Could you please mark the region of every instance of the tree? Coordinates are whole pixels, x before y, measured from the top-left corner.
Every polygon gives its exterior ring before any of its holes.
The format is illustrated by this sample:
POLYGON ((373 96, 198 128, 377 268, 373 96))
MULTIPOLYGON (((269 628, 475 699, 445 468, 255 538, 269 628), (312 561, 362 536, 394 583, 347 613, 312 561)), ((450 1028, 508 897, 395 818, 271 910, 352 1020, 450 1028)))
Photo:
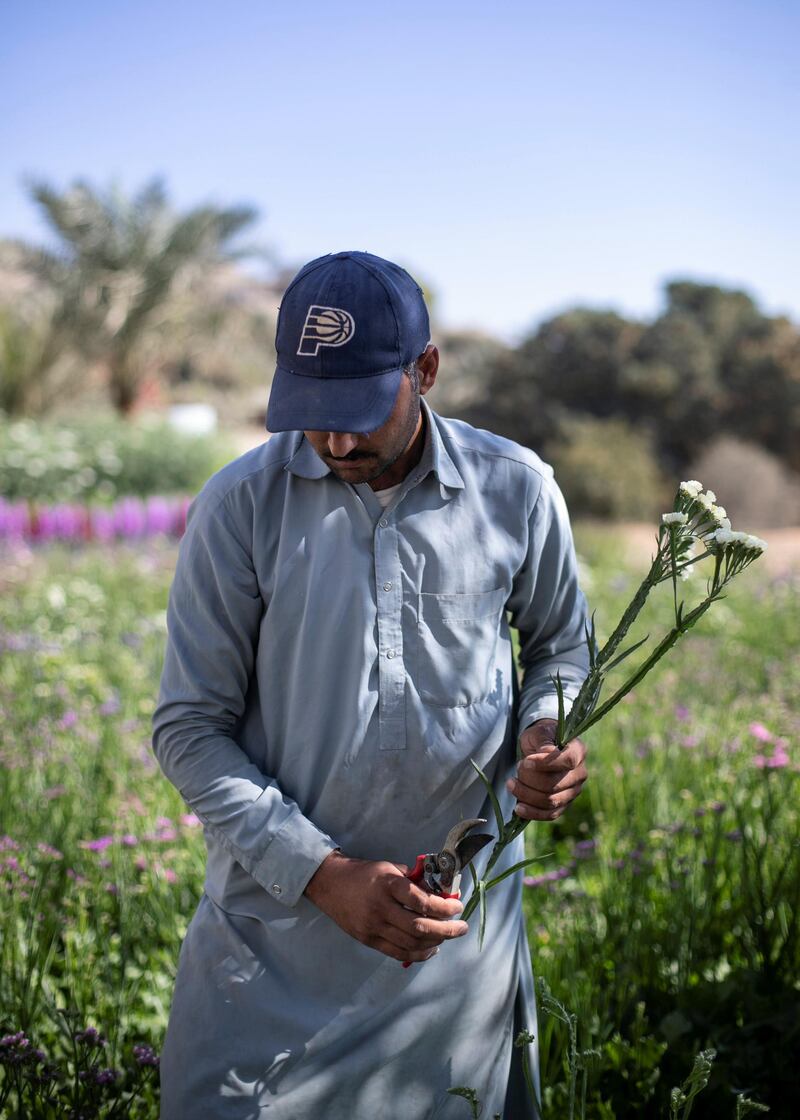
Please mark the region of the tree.
POLYGON ((619 391, 619 371, 628 359, 642 332, 642 327, 610 310, 576 308, 543 322, 533 336, 523 343, 519 349, 520 364, 532 372, 545 399, 563 405, 566 409, 589 413, 599 417, 616 415, 620 410, 619 391))
POLYGON ((41 312, 34 316, 26 316, 0 306, 0 410, 11 416, 45 412, 61 387, 75 384, 75 363, 64 349, 64 331, 54 312, 41 312))
POLYGON ((643 330, 639 324, 628 321, 613 311, 576 308, 544 321, 517 349, 500 351, 493 356, 486 371, 484 403, 472 407, 470 416, 481 413, 487 423, 504 435, 535 448, 541 448, 564 411, 607 417, 619 413, 619 371, 630 356, 643 330))
POLYGON ((726 355, 722 369, 722 378, 726 389, 725 430, 742 438, 759 443, 794 470, 800 472, 800 331, 786 316, 763 320, 759 330, 753 331, 726 355))
POLYGON ((245 206, 222 209, 209 205, 199 206, 180 216, 169 205, 163 183, 155 178, 131 198, 115 187, 100 192, 84 181, 78 181, 62 194, 43 181, 31 184, 31 194, 60 243, 55 250, 29 250, 27 265, 48 283, 60 299, 63 319, 71 324, 71 343, 88 360, 100 363, 105 370, 112 402, 120 412, 127 413, 135 402, 145 369, 140 358, 141 344, 148 331, 155 326, 176 286, 202 274, 203 268, 253 252, 232 247, 238 235, 255 220, 256 211, 245 206))

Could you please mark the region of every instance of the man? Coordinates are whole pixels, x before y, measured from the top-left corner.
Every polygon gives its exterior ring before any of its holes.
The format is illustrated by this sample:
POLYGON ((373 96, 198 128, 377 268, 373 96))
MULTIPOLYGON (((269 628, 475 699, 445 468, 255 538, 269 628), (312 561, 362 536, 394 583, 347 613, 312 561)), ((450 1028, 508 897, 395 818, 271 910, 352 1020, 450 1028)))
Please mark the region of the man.
MULTIPOLYGON (((584 612, 566 508, 548 466, 526 448, 435 414, 423 399, 435 383, 438 363, 422 292, 405 270, 372 254, 349 251, 313 260, 292 280, 281 305, 267 427, 278 435, 215 474, 192 506, 170 597, 166 659, 154 727, 154 750, 163 770, 203 822, 208 850, 206 888, 182 946, 162 1064, 162 1120, 322 1120, 464 1118, 466 1105, 447 1088, 466 1084, 479 1092, 485 1115, 532 1116, 511 1042, 519 1027, 537 1028, 530 963, 516 874, 491 892, 484 949, 459 917, 461 902, 434 896, 404 876, 418 853, 435 852, 458 820, 491 815, 470 758, 488 774, 506 813, 552 821, 579 792, 586 777, 583 745, 576 740, 560 753, 552 746, 556 708, 551 676, 558 668, 572 699, 586 672, 584 612), (524 679, 518 696, 507 613, 520 633, 524 679)), ((522 858, 522 837, 507 850, 497 872, 522 858)))

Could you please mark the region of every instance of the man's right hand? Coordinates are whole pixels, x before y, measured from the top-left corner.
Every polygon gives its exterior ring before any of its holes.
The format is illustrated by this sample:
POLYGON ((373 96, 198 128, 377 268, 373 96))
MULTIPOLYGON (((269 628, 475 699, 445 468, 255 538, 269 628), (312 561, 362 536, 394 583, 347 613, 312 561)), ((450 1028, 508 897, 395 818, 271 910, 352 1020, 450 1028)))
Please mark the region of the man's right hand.
POLYGON ((407 866, 386 861, 367 861, 348 857, 335 850, 325 859, 307 885, 304 894, 347 933, 364 944, 400 961, 422 962, 434 955, 443 941, 463 936, 469 929, 465 922, 453 919, 464 909, 460 901, 441 898, 422 889, 405 877, 407 866))

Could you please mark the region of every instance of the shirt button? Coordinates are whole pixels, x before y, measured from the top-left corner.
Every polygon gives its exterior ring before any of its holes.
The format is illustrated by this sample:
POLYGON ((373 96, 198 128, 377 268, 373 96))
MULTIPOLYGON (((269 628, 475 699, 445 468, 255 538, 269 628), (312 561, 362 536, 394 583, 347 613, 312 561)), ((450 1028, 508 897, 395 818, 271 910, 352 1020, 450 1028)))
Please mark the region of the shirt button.
POLYGON ((383 584, 383 590, 388 592, 389 591, 390 591, 392 587, 392 582, 388 581, 383 584))
POLYGON ((383 528, 387 527, 388 523, 387 519, 384 518, 379 521, 379 527, 383 528))
POLYGON ((278 884, 273 884, 272 891, 274 895, 279 896, 282 892, 282 887, 278 884))
POLYGON ((391 649, 386 652, 386 656, 388 659, 392 659, 396 656, 396 651, 392 649, 391 649))

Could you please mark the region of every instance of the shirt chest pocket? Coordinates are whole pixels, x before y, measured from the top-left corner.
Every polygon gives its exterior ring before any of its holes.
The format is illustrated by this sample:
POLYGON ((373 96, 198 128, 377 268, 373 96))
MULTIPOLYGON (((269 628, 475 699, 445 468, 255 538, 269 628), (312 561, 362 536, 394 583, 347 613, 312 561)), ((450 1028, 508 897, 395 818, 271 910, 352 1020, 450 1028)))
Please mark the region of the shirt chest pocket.
POLYGON ((421 699, 428 703, 446 707, 466 706, 483 699, 495 689, 495 660, 502 615, 507 596, 505 587, 487 591, 438 594, 425 592, 419 594, 415 683, 421 699))

